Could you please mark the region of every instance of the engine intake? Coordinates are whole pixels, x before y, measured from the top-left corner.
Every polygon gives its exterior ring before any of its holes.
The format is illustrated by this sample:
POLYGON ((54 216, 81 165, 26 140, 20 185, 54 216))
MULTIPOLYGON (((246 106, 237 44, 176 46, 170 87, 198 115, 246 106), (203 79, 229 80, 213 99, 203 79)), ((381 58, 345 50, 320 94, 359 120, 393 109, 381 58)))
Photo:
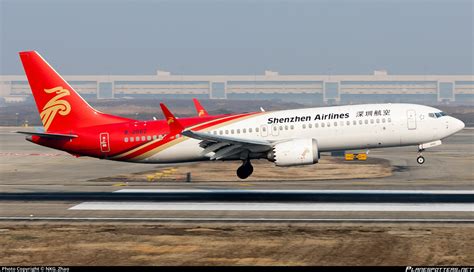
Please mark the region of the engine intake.
POLYGON ((303 139, 296 139, 276 144, 273 148, 267 155, 268 160, 275 162, 275 166, 288 166, 305 165, 314 164, 318 162, 319 158, 319 152, 317 144, 317 140, 312 138, 305 138, 303 139))

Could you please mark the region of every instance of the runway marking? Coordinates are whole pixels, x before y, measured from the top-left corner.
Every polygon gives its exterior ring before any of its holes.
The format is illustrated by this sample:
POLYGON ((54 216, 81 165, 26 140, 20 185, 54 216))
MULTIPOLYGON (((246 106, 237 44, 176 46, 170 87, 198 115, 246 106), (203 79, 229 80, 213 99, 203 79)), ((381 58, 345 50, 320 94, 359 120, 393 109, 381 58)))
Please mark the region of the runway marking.
POLYGON ((138 210, 147 211, 239 211, 332 211, 377 212, 375 211, 394 212, 404 211, 413 212, 474 212, 474 205, 471 203, 407 203, 314 203, 270 203, 236 202, 232 203, 226 202, 84 202, 69 208, 69 210, 119 210, 134 211, 138 210))
POLYGON ((436 223, 474 223, 474 219, 460 219, 438 218, 359 218, 242 218, 234 217, 224 218, 202 217, 55 217, 41 216, 37 217, 17 216, 11 216, 9 217, 0 217, 0 220, 19 220, 23 221, 25 220, 32 221, 36 220, 41 221, 41 220, 50 221, 199 221, 222 222, 289 222, 287 221, 296 222, 363 222, 367 223, 388 222, 405 223, 403 222, 436 223))
POLYGON ((274 189, 215 189, 209 188, 211 189, 123 189, 115 191, 114 193, 279 193, 312 194, 465 194, 474 195, 474 190, 306 190, 290 189, 286 190, 274 189))

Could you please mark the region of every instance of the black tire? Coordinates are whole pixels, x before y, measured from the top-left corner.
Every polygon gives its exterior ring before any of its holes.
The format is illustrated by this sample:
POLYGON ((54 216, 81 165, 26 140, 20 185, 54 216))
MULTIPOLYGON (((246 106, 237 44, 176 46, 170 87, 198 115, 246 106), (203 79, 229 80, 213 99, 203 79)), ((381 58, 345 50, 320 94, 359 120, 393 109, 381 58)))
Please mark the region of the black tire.
POLYGON ((417 163, 419 164, 423 164, 425 162, 425 158, 422 156, 418 156, 417 159, 417 163))
POLYGON ((251 161, 245 161, 237 170, 237 176, 241 179, 245 179, 249 177, 253 172, 253 167, 250 162, 251 161))

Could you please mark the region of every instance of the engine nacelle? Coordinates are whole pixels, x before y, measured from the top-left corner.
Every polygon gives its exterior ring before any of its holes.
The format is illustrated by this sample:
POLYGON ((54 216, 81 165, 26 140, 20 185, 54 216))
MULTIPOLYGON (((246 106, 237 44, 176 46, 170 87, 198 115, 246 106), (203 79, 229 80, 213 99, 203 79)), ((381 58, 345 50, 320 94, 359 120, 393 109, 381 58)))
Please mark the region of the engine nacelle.
POLYGON ((273 148, 267 155, 268 160, 275 162, 275 166, 290 166, 305 165, 314 164, 318 162, 319 156, 319 152, 316 139, 308 138, 302 139, 296 139, 276 144, 273 148))

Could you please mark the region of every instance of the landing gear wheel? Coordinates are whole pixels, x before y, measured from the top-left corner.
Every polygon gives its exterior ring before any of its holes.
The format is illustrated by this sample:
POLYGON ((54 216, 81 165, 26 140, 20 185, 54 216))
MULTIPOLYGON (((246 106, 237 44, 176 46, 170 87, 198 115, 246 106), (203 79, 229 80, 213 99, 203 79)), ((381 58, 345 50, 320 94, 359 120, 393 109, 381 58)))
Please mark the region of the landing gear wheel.
POLYGON ((253 172, 253 167, 250 162, 250 160, 245 160, 241 166, 237 169, 237 176, 241 179, 245 179, 249 177, 253 172))
POLYGON ((418 156, 417 159, 418 164, 423 164, 425 162, 425 158, 422 156, 418 156))

